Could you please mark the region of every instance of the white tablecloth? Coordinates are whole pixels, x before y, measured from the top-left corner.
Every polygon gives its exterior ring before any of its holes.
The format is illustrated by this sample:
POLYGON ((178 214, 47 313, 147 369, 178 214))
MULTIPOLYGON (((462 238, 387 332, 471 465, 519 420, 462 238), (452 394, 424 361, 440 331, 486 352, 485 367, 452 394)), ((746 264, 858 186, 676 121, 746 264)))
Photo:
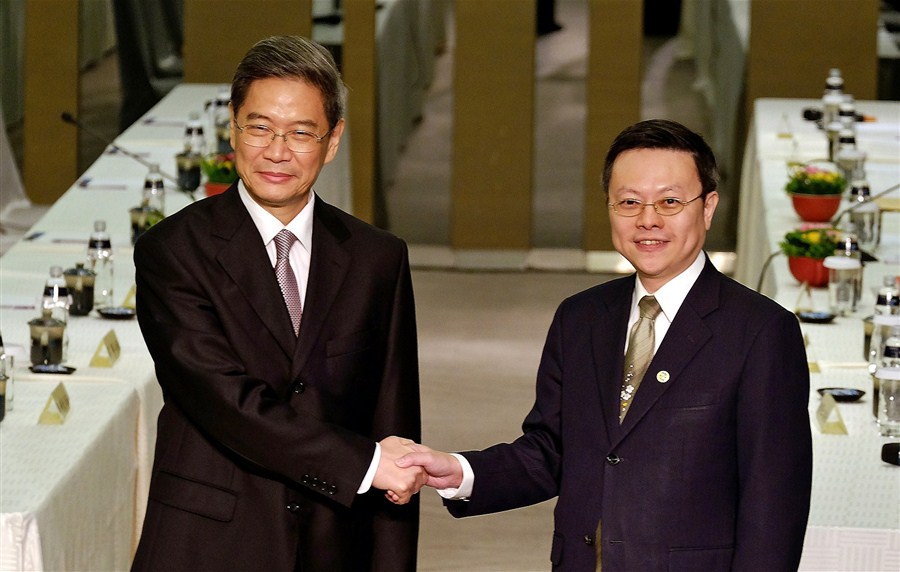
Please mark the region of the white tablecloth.
MULTIPOLYGON (((896 214, 885 215, 881 246, 876 253, 881 262, 866 264, 863 296, 856 313, 826 325, 802 324, 812 369, 809 409, 813 426, 814 467, 811 512, 800 570, 900 570, 900 468, 880 461, 881 446, 891 440, 879 435, 872 412, 873 385, 863 357, 863 317, 872 314, 876 288, 885 274, 900 275, 900 220, 896 214), (860 402, 839 404, 839 410, 848 430, 848 435, 823 435, 814 420, 821 399, 815 389, 834 386, 862 389, 867 393, 860 402)), ((755 289, 767 255, 776 251, 785 233, 801 225, 783 189, 787 179, 786 159, 810 160, 826 156, 825 136, 812 124, 802 120, 801 109, 818 105, 816 100, 760 99, 755 103, 755 113, 744 160, 736 270, 736 279, 755 289), (791 133, 793 137, 778 137, 778 133, 791 133)), ((873 194, 900 181, 900 106, 895 102, 857 102, 858 111, 877 117, 877 122, 859 125, 858 145, 869 153, 867 173, 873 194)), ((785 256, 777 256, 764 276, 762 291, 790 310, 795 309, 801 288, 789 272, 785 256)), ((827 310, 828 302, 826 289, 815 289, 811 292, 814 309, 827 310)))

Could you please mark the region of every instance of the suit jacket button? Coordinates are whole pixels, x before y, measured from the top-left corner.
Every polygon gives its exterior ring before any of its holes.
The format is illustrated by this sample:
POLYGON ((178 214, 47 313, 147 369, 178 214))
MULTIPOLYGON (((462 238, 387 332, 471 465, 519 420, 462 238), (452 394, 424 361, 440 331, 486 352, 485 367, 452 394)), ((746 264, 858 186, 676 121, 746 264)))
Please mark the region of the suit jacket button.
POLYGON ((594 537, 591 535, 585 535, 583 538, 585 544, 591 547, 594 543, 594 537))
POLYGON ((622 459, 615 454, 611 454, 606 457, 606 459, 607 463, 611 465, 616 465, 620 463, 622 459))
POLYGON ((305 384, 301 381, 299 381, 294 384, 292 389, 295 394, 302 394, 305 390, 305 384))
POLYGON ((298 511, 300 507, 298 503, 292 502, 286 506, 287 510, 293 513, 298 511))
POLYGON ((330 485, 327 492, 328 492, 329 495, 333 495, 336 493, 336 489, 337 490, 335 485, 330 485))
POLYGON ((309 484, 310 480, 310 476, 307 474, 302 477, 301 482, 304 484, 309 484))

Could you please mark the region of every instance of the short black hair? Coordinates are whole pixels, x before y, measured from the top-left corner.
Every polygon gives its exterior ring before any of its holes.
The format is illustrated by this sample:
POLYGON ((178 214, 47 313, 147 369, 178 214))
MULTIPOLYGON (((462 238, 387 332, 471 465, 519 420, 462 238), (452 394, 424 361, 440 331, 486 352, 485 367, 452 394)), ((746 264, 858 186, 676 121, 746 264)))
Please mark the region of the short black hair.
POLYGON ((608 196, 613 165, 617 157, 624 152, 637 149, 661 149, 686 152, 692 156, 699 176, 703 198, 718 189, 719 174, 714 153, 701 135, 674 121, 659 119, 652 119, 639 122, 623 130, 614 140, 606 156, 603 174, 603 187, 608 196))

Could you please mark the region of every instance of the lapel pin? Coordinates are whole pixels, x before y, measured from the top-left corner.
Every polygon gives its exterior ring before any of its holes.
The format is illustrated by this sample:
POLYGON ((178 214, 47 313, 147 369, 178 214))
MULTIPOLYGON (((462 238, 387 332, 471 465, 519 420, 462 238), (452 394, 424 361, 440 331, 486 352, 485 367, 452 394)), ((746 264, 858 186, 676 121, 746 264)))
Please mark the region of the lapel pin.
POLYGON ((659 383, 664 383, 668 382, 670 378, 670 374, 667 371, 663 370, 657 373, 656 378, 659 383))

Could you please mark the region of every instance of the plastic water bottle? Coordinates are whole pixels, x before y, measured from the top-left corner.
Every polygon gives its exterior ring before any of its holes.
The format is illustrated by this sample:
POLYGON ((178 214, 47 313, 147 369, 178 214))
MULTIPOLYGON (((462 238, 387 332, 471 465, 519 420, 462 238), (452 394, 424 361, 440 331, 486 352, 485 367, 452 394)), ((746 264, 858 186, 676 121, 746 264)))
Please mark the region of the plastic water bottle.
POLYGON ((150 228, 165 218, 165 190, 162 177, 160 173, 158 164, 152 164, 145 180, 141 203, 138 207, 130 208, 131 234, 131 241, 133 245, 140 236, 150 228))
MULTIPOLYGON (((72 301, 63 274, 63 269, 59 266, 52 266, 50 269, 50 275, 45 284, 41 301, 41 309, 43 314, 49 314, 49 317, 60 322, 65 326, 68 322, 69 315, 69 311, 72 301)), ((67 333, 62 340, 62 361, 66 361, 67 357, 68 341, 67 333)))
POLYGON ((106 224, 104 220, 97 220, 94 224, 94 231, 90 236, 87 253, 87 267, 95 273, 94 284, 94 307, 99 308, 111 307, 115 305, 113 293, 114 283, 114 259, 110 237, 106 230, 106 224))

